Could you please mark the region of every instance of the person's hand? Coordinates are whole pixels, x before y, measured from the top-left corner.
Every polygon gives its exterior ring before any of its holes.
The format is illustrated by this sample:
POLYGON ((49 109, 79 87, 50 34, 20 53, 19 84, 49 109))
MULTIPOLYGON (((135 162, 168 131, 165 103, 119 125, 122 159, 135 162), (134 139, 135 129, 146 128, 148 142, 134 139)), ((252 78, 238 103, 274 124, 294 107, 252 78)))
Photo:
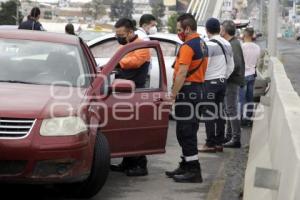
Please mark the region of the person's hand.
POLYGON ((176 95, 175 95, 172 93, 168 93, 168 97, 171 101, 173 105, 174 104, 176 99, 176 95))

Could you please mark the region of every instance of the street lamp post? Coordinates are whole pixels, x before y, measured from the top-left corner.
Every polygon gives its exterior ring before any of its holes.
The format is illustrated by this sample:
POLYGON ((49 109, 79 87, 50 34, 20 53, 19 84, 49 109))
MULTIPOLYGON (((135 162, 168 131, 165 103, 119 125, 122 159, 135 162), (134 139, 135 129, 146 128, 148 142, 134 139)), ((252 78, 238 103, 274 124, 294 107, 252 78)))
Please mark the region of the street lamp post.
POLYGON ((277 33, 278 15, 278 9, 279 1, 277 0, 269 0, 268 25, 268 50, 270 55, 272 56, 276 56, 277 52, 277 33))

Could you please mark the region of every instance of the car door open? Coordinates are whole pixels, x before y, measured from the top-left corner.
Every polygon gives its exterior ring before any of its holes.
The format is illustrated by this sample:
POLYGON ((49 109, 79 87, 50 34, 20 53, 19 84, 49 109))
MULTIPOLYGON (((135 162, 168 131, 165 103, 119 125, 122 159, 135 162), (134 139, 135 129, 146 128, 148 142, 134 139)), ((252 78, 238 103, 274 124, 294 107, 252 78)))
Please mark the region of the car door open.
POLYGON ((108 119, 101 129, 109 141, 112 157, 117 157, 163 153, 165 152, 165 148, 167 135, 169 114, 171 103, 167 93, 167 82, 164 62, 161 50, 158 42, 154 41, 148 42, 140 42, 127 45, 119 50, 103 68, 101 74, 107 77, 110 81, 105 81, 110 92, 108 96, 102 99, 107 107, 105 113, 103 109, 99 109, 102 119, 108 119), (156 69, 157 73, 152 78, 148 72, 145 87, 139 88, 135 88, 134 82, 129 80, 121 80, 112 78, 115 68, 124 57, 129 53, 139 49, 147 49, 151 52, 150 66, 149 70, 156 69))

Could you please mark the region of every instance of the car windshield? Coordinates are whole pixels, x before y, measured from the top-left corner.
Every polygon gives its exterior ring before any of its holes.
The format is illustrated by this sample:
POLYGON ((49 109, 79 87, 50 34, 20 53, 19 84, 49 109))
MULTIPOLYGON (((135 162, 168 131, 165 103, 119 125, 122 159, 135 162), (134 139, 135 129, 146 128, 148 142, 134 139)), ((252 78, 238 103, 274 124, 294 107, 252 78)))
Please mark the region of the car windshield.
POLYGON ((36 41, 23 40, 0 39, 0 51, 1 53, 0 58, 1 62, 0 69, 0 82, 20 83, 52 85, 52 84, 59 85, 67 85, 75 87, 79 87, 86 86, 87 81, 84 75, 85 71, 78 48, 76 46, 70 45, 36 41))

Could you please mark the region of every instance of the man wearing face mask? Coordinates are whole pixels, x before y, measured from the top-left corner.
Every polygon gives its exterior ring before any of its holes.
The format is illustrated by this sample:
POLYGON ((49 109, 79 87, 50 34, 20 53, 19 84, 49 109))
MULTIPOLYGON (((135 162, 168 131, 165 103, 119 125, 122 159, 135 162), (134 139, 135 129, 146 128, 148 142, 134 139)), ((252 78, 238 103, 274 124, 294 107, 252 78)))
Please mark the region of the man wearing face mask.
MULTIPOLYGON (((150 49, 139 49, 129 53, 124 57, 120 61, 117 67, 118 73, 115 78, 131 80, 135 82, 136 88, 145 88, 146 80, 148 72, 150 61, 150 49)), ((139 156, 135 157, 125 157, 122 162, 118 165, 111 165, 111 171, 125 172, 127 176, 144 176, 148 174, 147 165, 147 161, 146 156, 139 156)), ((116 31, 116 35, 117 41, 123 46, 127 46, 125 44, 142 42, 143 40, 138 37, 139 36, 134 33, 135 27, 131 20, 126 18, 122 18, 116 22, 115 27, 116 31)))
MULTIPOLYGON (((140 26, 135 32, 135 34, 137 34, 139 38, 145 41, 150 41, 149 35, 152 35, 157 33, 157 24, 156 19, 153 15, 149 14, 145 14, 140 18, 139 25, 140 26)), ((152 67, 151 63, 150 62, 148 74, 146 81, 146 86, 148 87, 150 84, 150 75, 152 67)))
POLYGON ((140 19, 139 25, 141 26, 137 29, 135 33, 137 34, 139 38, 145 41, 149 41, 150 40, 148 35, 152 35, 157 33, 157 24, 156 19, 153 15, 149 14, 144 14, 140 19))
POLYGON ((173 171, 167 171, 166 174, 169 178, 173 178, 175 182, 190 183, 201 183, 202 179, 201 170, 198 156, 197 141, 197 133, 199 126, 199 116, 202 116, 197 112, 201 111, 201 104, 204 100, 204 88, 205 74, 208 63, 208 50, 206 45, 197 32, 197 23, 192 14, 182 14, 177 20, 177 30, 179 38, 184 42, 180 49, 175 62, 172 92, 172 97, 175 101, 176 129, 177 138, 182 150, 181 161, 178 168, 173 171))

